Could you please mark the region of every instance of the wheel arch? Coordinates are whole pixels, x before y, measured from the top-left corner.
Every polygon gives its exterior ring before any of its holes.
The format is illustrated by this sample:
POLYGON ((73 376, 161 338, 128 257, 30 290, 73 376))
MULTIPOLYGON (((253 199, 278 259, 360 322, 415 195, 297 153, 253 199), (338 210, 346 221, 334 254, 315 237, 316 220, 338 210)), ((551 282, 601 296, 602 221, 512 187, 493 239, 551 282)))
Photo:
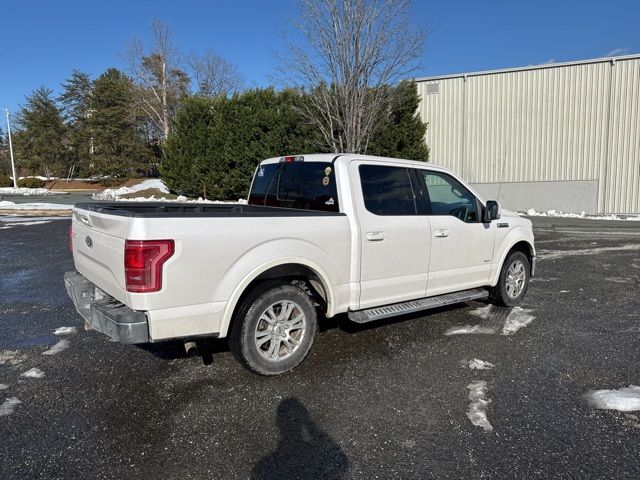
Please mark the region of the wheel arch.
POLYGON ((530 269, 532 266, 533 259, 535 256, 535 250, 532 239, 521 235, 515 228, 504 240, 500 250, 502 253, 492 273, 490 285, 494 287, 497 283, 502 269, 508 255, 514 251, 520 251, 526 256, 529 261, 530 269))
POLYGON ((225 309, 220 327, 220 337, 226 336, 234 316, 242 301, 256 286, 266 281, 281 279, 288 282, 293 282, 297 280, 302 280, 308 285, 313 297, 321 304, 327 316, 333 316, 335 307, 335 296, 329 276, 317 265, 308 259, 297 257, 290 257, 281 259, 275 259, 262 265, 254 270, 243 279, 233 292, 231 297, 228 301, 225 309))

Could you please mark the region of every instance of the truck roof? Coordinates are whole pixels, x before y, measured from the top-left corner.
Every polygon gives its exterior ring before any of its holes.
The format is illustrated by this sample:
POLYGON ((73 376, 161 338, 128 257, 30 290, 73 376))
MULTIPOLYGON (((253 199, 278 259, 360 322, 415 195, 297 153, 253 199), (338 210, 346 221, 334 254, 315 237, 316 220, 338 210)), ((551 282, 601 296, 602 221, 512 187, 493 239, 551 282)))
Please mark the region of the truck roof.
MULTIPOLYGON (((435 170, 450 172, 448 169, 430 162, 428 163, 420 161, 392 158, 350 153, 339 153, 319 154, 302 154, 290 155, 293 157, 303 157, 305 162, 347 162, 353 159, 361 159, 369 161, 374 161, 399 163, 414 166, 427 166, 435 170)), ((279 163, 284 156, 272 157, 261 162, 261 165, 279 163)))

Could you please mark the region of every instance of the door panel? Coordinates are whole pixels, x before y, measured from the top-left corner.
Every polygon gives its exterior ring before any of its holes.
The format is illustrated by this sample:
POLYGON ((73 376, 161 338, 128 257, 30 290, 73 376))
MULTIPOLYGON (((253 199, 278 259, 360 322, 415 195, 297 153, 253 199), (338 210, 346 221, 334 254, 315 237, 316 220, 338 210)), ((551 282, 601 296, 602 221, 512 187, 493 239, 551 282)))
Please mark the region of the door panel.
POLYGON ((411 182, 410 170, 403 166, 371 165, 359 161, 350 163, 350 174, 358 216, 361 245, 361 268, 360 277, 361 289, 359 309, 424 297, 426 287, 430 237, 429 223, 426 216, 416 216, 415 196, 411 182))
POLYGON ((486 285, 490 275, 495 232, 495 225, 491 223, 484 224, 478 220, 482 217, 479 203, 475 197, 463 184, 453 177, 443 172, 418 169, 417 174, 421 192, 426 202, 426 207, 431 228, 431 250, 428 274, 427 295, 429 296, 486 285))

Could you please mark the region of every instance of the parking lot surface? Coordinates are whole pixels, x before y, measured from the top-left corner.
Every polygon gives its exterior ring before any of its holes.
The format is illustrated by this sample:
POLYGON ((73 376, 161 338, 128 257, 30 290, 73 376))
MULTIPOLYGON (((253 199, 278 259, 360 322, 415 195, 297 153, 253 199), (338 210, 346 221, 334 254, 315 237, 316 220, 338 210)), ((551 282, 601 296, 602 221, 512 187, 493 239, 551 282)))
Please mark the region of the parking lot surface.
POLYGON ((496 478, 638 478, 640 470, 640 413, 594 409, 587 399, 590 391, 640 385, 640 222, 614 222, 562 219, 533 219, 540 265, 522 309, 513 311, 476 302, 358 328, 343 317, 323 321, 313 349, 305 362, 291 373, 273 378, 258 377, 244 370, 232 357, 223 340, 200 344, 200 356, 186 357, 180 342, 139 347, 120 345, 95 332, 86 331, 64 290, 62 275, 74 267, 66 242, 69 219, 24 219, 3 217, 0 226, 0 479, 148 478, 174 479, 381 478, 459 479, 496 478), (53 334, 60 327, 76 327, 74 333, 53 334))

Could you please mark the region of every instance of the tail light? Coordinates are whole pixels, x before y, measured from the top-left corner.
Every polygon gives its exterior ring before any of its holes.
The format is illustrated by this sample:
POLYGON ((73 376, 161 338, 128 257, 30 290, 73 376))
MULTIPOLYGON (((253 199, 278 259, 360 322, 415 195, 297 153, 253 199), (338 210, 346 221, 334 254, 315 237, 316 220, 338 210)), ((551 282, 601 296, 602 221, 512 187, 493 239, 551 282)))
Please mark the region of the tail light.
POLYGON ((174 253, 174 240, 144 240, 138 241, 126 240, 124 260, 125 266, 125 278, 127 291, 136 293, 147 292, 154 292, 159 291, 162 287, 162 279, 163 265, 174 253))

